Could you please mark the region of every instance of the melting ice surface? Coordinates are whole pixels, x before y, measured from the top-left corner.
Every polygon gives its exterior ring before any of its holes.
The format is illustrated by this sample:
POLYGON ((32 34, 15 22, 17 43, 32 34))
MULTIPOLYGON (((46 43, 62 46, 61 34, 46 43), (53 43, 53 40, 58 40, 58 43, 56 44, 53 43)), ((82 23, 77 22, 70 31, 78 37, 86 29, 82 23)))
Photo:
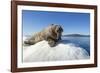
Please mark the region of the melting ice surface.
POLYGON ((33 62, 48 61, 60 61, 73 60, 88 59, 89 59, 90 55, 90 46, 89 37, 63 37, 61 41, 54 47, 50 47, 47 42, 48 41, 42 41, 38 43, 34 44, 36 45, 27 46, 23 46, 23 62, 33 62))

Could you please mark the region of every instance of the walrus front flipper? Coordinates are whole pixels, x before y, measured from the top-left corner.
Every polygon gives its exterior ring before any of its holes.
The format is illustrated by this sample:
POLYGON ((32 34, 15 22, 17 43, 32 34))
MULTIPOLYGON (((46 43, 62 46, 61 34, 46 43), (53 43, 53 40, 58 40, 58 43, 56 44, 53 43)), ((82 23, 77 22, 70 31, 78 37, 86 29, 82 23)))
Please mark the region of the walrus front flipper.
POLYGON ((49 39, 47 40, 50 47, 52 47, 56 46, 56 42, 54 41, 55 40, 49 39))

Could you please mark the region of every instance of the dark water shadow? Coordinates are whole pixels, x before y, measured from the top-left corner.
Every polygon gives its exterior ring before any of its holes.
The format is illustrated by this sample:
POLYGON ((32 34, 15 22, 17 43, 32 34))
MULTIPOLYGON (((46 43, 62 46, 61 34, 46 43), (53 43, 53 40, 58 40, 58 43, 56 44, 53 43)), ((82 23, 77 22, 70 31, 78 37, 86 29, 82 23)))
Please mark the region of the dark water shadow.
POLYGON ((61 43, 63 44, 67 44, 72 43, 71 41, 67 40, 61 40, 57 42, 57 45, 61 43))

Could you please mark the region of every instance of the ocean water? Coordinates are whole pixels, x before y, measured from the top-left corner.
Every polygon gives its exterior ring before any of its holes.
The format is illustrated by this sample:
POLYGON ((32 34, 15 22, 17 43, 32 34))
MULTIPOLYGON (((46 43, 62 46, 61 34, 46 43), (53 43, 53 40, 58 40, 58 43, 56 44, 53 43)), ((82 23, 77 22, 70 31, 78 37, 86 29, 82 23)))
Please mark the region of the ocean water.
POLYGON ((68 43, 72 43, 79 47, 80 47, 86 50, 90 56, 90 37, 71 37, 67 36, 69 37, 62 37, 62 41, 61 39, 62 43, 67 44, 68 43))

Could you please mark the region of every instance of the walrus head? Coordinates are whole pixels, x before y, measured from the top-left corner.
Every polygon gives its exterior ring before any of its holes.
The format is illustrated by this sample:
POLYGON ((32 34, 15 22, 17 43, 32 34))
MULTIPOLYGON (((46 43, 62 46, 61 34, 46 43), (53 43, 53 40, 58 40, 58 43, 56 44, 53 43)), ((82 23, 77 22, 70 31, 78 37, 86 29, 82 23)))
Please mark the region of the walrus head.
POLYGON ((58 40, 56 41, 61 40, 62 32, 63 32, 63 28, 59 25, 52 24, 51 27, 52 25, 52 32, 55 37, 56 35, 56 38, 54 39, 58 40))

